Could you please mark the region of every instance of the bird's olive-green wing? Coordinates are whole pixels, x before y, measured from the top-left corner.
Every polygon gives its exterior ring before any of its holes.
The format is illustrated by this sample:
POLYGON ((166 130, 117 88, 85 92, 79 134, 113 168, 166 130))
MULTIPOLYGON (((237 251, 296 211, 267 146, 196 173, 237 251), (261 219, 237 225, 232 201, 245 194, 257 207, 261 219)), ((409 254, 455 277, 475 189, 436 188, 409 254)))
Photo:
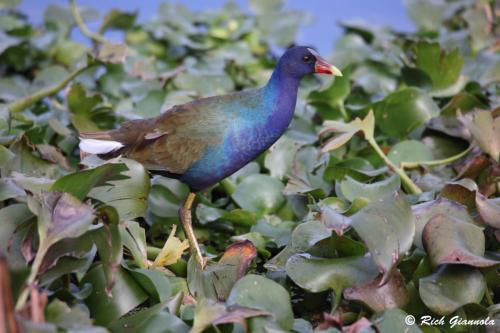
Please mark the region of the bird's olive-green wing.
POLYGON ((220 97, 212 97, 191 102, 171 108, 158 117, 147 121, 149 123, 137 123, 133 121, 126 123, 111 136, 118 141, 125 143, 128 148, 124 150, 123 154, 140 162, 152 169, 162 169, 175 174, 182 174, 192 165, 201 158, 207 149, 220 143, 223 137, 229 118, 220 107, 220 97))

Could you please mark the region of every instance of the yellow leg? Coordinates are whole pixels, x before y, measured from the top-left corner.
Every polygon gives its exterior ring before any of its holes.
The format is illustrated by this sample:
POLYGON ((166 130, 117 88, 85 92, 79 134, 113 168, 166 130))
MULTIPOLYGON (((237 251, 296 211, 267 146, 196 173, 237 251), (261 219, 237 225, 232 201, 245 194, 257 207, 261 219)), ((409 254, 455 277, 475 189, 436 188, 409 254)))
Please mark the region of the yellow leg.
POLYGON ((190 192, 187 197, 182 206, 179 210, 179 214, 182 226, 185 236, 188 240, 190 247, 190 251, 192 256, 194 255, 196 260, 203 269, 205 264, 205 263, 200 249, 193 230, 192 225, 192 213, 191 208, 196 195, 194 192, 190 192))

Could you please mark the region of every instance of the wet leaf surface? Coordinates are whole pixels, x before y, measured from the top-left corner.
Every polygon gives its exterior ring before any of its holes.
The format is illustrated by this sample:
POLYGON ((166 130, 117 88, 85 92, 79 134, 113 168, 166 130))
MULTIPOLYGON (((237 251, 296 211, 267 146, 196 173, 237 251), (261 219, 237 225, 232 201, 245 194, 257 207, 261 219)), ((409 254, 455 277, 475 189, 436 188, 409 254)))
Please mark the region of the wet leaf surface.
POLYGON ((280 181, 264 175, 251 175, 243 180, 232 195, 232 197, 239 206, 244 209, 261 215, 267 213, 275 212, 284 202, 284 198, 282 194, 283 186, 280 181))
POLYGON ((436 273, 420 279, 419 284, 419 288, 420 296, 427 307, 439 315, 446 315, 451 313, 463 305, 470 303, 479 303, 483 297, 485 290, 485 285, 483 277, 480 271, 473 267, 450 265, 443 265, 436 273))
POLYGON ((272 314, 272 319, 266 318, 254 318, 249 321, 249 329, 254 332, 264 332, 264 328, 274 322, 280 329, 287 330, 291 330, 293 323, 293 315, 290 303, 290 296, 285 288, 277 283, 260 275, 248 274, 239 280, 234 286, 230 293, 226 302, 227 305, 237 305, 265 311, 272 314))
POLYGON ((388 280, 392 270, 411 247, 415 230, 415 224, 410 205, 404 195, 394 192, 370 203, 352 216, 352 226, 367 246, 377 264, 384 276, 383 283, 388 280))
POLYGON ((85 300, 92 316, 95 320, 97 324, 105 325, 129 312, 147 299, 147 295, 140 286, 128 272, 122 268, 119 268, 116 273, 116 278, 114 286, 112 290, 112 297, 109 297, 105 291, 106 285, 106 280, 103 268, 100 264, 91 270, 83 278, 82 282, 92 284, 93 288, 91 295, 85 300))
POLYGON ((333 290, 335 294, 335 304, 339 304, 342 293, 345 288, 361 285, 373 280, 379 274, 371 256, 362 256, 328 259, 314 257, 304 254, 295 254, 287 260, 286 271, 289 277, 299 286, 311 292, 321 292, 327 290, 333 290))
POLYGON ((374 105, 374 112, 377 126, 386 134, 397 137, 403 137, 407 135, 411 132, 431 119, 439 115, 439 109, 431 97, 422 90, 413 87, 403 89, 387 96, 381 101, 374 105), (403 113, 401 110, 407 110, 403 113))

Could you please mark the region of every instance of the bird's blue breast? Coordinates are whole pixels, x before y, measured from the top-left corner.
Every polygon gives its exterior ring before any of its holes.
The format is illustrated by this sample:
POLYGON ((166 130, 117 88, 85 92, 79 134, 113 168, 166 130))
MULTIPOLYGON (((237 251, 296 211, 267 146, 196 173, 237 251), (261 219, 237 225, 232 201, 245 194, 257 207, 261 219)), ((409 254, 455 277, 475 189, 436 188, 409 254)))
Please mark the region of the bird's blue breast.
POLYGON ((238 170, 254 159, 273 144, 286 130, 293 116, 293 112, 295 107, 296 95, 285 99, 279 93, 278 89, 271 86, 266 89, 261 89, 246 98, 234 103, 225 105, 221 113, 228 120, 221 142, 215 146, 208 147, 200 160, 194 163, 182 176, 180 180, 186 183, 194 190, 204 189, 220 181, 238 170))

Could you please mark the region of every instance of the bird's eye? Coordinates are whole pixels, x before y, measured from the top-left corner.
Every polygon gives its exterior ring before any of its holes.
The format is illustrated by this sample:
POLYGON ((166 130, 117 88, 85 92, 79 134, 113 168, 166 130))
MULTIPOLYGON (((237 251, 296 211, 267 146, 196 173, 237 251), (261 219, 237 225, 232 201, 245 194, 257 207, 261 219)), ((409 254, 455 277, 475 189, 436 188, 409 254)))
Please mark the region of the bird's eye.
POLYGON ((303 56, 303 61, 305 62, 309 62, 311 59, 312 58, 308 55, 304 55, 306 56, 303 56))

